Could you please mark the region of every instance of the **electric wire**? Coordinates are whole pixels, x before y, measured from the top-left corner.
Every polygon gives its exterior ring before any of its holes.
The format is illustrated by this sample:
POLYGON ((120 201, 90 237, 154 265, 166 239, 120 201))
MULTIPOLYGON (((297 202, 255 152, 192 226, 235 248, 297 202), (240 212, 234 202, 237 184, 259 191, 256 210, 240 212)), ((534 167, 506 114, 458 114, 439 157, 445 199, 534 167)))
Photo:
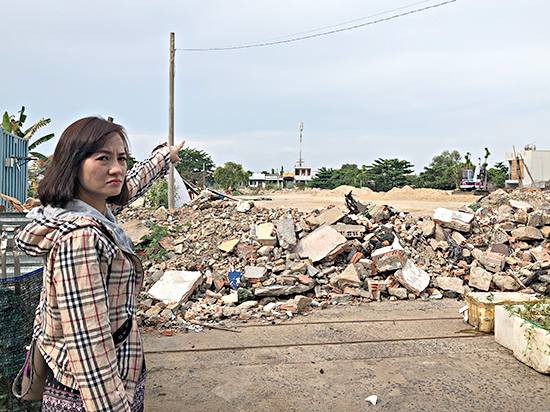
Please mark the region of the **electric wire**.
POLYGON ((244 43, 224 45, 219 47, 228 47, 250 45, 260 43, 269 42, 286 38, 291 37, 300 36, 306 34, 328 29, 353 23, 367 19, 390 13, 429 2, 431 2, 434 0, 425 0, 407 5, 382 12, 359 18, 336 24, 331 25, 309 30, 282 36, 244 43))
MULTIPOLYGON (((180 48, 174 49, 179 51, 194 52, 221 51, 233 50, 251 48, 270 46, 294 42, 329 35, 351 30, 391 20, 442 6, 458 1, 456 0, 449 0, 444 2, 432 5, 380 19, 334 30, 283 40, 269 41, 269 40, 258 43, 247 43, 231 46, 210 47, 204 48, 180 48)), ((340 23, 339 24, 327 27, 335 27, 347 23, 340 23)), ((372 17, 371 16, 351 21, 357 21, 372 17)), ((316 29, 304 33, 321 30, 323 29, 316 29)), ((380 13, 377 15, 388 13, 386 12, 380 13)), ((281 38, 290 37, 288 36, 283 36, 281 38)))

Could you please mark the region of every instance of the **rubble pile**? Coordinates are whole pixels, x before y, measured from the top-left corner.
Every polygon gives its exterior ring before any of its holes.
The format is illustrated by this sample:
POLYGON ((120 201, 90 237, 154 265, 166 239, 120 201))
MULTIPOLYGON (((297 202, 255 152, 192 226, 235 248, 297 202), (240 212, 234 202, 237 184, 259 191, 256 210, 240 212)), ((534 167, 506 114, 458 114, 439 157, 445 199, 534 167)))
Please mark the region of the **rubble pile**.
POLYGON ((330 304, 356 304, 383 299, 436 299, 444 297, 461 299, 464 293, 478 291, 522 291, 550 295, 550 255, 548 251, 550 230, 550 193, 537 190, 520 192, 499 190, 458 211, 439 208, 430 216, 415 217, 408 213, 400 212, 389 205, 363 204, 354 200, 351 193, 346 196, 347 212, 332 206, 306 214, 292 208, 257 208, 252 201, 227 201, 205 192, 185 206, 170 213, 163 208, 153 211, 130 207, 121 215, 120 222, 136 221, 148 228, 163 227, 165 236, 158 240, 146 235, 142 240, 132 239, 143 246, 158 241, 164 252, 161 258, 154 258, 141 251, 146 275, 143 291, 138 300, 138 318, 141 326, 163 329, 179 328, 196 330, 200 324, 216 324, 243 321, 275 322, 309 310, 313 306, 326 307, 330 304), (164 282, 163 288, 173 293, 163 295, 160 286, 164 282))

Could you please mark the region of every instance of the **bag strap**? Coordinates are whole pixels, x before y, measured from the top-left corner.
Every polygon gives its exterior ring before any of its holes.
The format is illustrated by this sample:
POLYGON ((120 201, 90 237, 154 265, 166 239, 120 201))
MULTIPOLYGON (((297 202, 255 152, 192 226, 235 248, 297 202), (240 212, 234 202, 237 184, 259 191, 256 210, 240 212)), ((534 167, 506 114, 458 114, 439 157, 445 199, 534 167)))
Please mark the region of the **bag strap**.
POLYGON ((33 336, 32 340, 29 347, 27 347, 27 353, 26 358, 24 364, 16 376, 13 382, 12 387, 12 393, 16 398, 20 399, 27 395, 31 387, 34 375, 34 369, 32 363, 34 356, 36 337, 33 336), (22 380, 23 375, 29 376, 27 388, 21 387, 21 392, 20 395, 17 391, 17 383, 20 379, 22 380))
POLYGON ((123 344, 127 339, 130 333, 132 326, 132 318, 131 316, 126 319, 126 320, 112 335, 113 340, 115 345, 115 348, 117 348, 123 344))

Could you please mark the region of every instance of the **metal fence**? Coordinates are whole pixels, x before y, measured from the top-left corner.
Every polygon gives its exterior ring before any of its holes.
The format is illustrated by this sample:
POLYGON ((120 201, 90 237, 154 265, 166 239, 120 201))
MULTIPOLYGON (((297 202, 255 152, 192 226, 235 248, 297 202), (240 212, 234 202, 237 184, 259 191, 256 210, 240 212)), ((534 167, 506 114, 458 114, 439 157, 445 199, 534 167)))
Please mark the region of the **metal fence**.
MULTIPOLYGON (((28 140, 14 135, 5 131, 1 126, 0 129, 1 133, 0 150, 0 193, 13 197, 23 203, 27 198, 28 172, 28 162, 29 158, 28 149, 28 140)), ((1 198, 0 203, 8 207, 8 204, 1 198)))
POLYGON ((39 258, 31 258, 14 248, 13 237, 31 220, 23 213, 0 213, 0 259, 1 263, 0 280, 0 411, 25 411, 38 410, 30 407, 26 404, 20 404, 11 394, 11 386, 14 378, 24 362, 26 353, 25 346, 31 342, 33 324, 42 286, 43 261, 39 258))

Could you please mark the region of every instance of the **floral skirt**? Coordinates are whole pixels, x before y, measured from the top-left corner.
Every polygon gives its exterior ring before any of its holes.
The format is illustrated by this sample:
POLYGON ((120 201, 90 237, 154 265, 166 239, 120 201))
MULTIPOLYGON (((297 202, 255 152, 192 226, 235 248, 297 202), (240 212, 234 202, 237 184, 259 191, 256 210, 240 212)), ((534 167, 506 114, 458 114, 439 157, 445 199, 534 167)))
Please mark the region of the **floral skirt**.
MULTIPOLYGON (((85 410, 79 391, 65 386, 54 379, 51 369, 47 375, 42 402, 42 412, 85 412, 85 410)), ((131 412, 142 412, 144 408, 145 386, 146 378, 145 367, 138 380, 134 397, 134 401, 131 406, 131 412)))

